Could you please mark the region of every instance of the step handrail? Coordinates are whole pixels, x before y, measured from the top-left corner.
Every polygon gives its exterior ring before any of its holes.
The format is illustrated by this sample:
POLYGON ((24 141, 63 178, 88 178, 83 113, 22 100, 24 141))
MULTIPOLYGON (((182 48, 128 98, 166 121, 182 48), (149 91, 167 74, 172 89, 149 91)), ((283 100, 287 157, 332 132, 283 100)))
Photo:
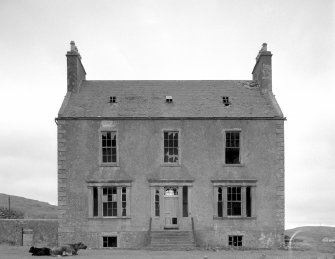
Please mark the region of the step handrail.
POLYGON ((151 243, 151 230, 152 222, 152 218, 151 216, 149 222, 148 237, 148 245, 152 244, 151 243))
POLYGON ((192 230, 194 241, 195 247, 196 245, 196 237, 194 223, 194 219, 195 218, 191 217, 192 229, 192 230))

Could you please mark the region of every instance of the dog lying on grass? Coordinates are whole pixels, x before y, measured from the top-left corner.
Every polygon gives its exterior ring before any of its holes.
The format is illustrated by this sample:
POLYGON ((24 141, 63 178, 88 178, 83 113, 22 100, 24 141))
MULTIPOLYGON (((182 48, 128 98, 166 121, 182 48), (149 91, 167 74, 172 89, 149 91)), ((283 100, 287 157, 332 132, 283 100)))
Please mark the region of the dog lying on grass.
POLYGON ((51 255, 50 250, 52 249, 45 247, 41 248, 33 247, 34 246, 30 247, 29 252, 30 253, 32 253, 32 256, 43 256, 47 255, 45 256, 51 255))
POLYGON ((52 248, 50 252, 52 256, 56 256, 58 255, 62 256, 77 255, 79 249, 85 249, 88 247, 81 242, 79 242, 79 243, 63 245, 61 246, 52 248))

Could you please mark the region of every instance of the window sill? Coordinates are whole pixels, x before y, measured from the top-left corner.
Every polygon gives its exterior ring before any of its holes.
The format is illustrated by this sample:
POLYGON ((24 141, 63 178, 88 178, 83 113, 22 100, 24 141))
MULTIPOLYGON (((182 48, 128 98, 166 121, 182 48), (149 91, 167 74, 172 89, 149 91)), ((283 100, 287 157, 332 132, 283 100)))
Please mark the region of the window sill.
POLYGON ((242 163, 238 164, 229 164, 223 163, 223 167, 245 167, 245 164, 242 163))
POLYGON ((181 164, 167 164, 163 163, 165 164, 161 164, 161 167, 181 167, 181 164))
POLYGON ((237 216, 223 217, 215 217, 214 215, 213 219, 216 220, 255 220, 257 217, 256 216, 250 217, 237 216))
POLYGON ((115 163, 111 164, 113 163, 110 164, 106 163, 102 163, 101 162, 100 167, 120 167, 119 164, 115 163))
POLYGON ((122 219, 131 219, 131 217, 129 216, 125 216, 127 217, 88 217, 89 220, 107 220, 122 219))

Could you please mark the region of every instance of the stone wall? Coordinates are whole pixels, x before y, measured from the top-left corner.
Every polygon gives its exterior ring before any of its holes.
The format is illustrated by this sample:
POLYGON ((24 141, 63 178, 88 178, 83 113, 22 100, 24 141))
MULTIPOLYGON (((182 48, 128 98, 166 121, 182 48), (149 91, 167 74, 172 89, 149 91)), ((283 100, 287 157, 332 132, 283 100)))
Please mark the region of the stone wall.
POLYGON ((118 247, 140 247, 146 245, 152 206, 149 180, 156 177, 167 179, 172 175, 188 174, 193 180, 189 188, 192 189, 189 199, 189 216, 194 218, 197 245, 204 246, 209 242, 211 246, 227 246, 228 235, 243 235, 245 247, 260 248, 280 247, 284 231, 284 128, 282 120, 132 120, 107 121, 117 133, 119 156, 119 165, 114 167, 102 167, 99 162, 99 138, 102 122, 98 120, 58 120, 58 178, 59 220, 59 242, 64 243, 82 241, 90 247, 101 247, 103 232, 118 237, 118 247), (89 209, 91 200, 87 180, 96 176, 117 175, 119 171, 121 176, 127 175, 132 179, 130 193, 130 216, 123 218, 98 218, 90 217, 89 209), (254 216, 250 218, 228 218, 220 219, 214 217, 215 208, 213 190, 213 180, 226 180, 243 180, 254 179, 257 183, 255 190, 254 216), (181 165, 176 167, 162 166, 162 135, 164 129, 177 129, 180 133, 180 149, 181 165), (241 133, 241 165, 224 165, 224 130, 239 129, 241 133), (136 232, 136 239, 129 238, 136 232))
POLYGON ((58 220, 54 220, 50 219, 46 220, 42 219, 0 219, 0 244, 6 244, 19 246, 23 245, 44 246, 50 247, 58 245, 58 220))

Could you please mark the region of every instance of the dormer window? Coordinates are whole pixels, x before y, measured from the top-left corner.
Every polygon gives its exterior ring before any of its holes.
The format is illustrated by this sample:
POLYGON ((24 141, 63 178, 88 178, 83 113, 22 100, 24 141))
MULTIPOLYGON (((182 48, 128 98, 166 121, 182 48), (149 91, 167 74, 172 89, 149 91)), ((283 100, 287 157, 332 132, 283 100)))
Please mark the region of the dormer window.
POLYGON ((108 102, 112 103, 116 103, 116 96, 110 96, 110 101, 108 102))
POLYGON ((225 106, 229 106, 230 104, 229 97, 227 96, 222 96, 222 101, 225 106))
POLYGON ((173 100, 172 96, 166 96, 166 102, 168 103, 172 103, 173 101, 173 100))

